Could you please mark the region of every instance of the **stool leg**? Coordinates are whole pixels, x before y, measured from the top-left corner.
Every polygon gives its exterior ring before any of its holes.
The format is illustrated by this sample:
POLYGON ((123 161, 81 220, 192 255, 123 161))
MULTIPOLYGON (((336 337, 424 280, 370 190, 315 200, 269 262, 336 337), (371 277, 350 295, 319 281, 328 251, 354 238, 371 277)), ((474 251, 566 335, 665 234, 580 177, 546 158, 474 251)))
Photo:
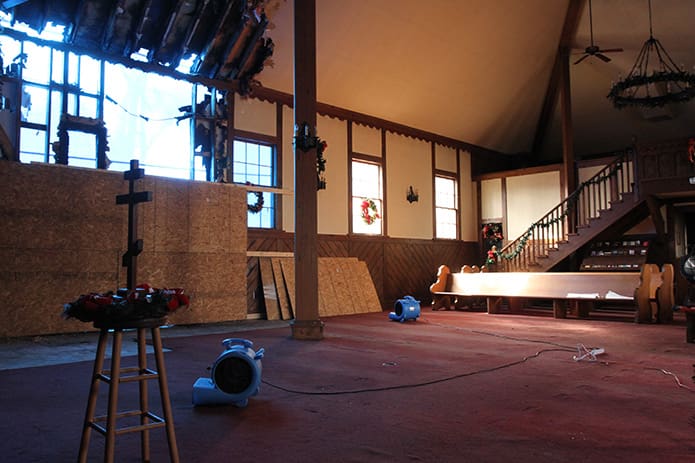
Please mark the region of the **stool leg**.
POLYGON ((91 430, 91 424, 93 421, 97 399, 99 386, 99 376, 102 372, 108 335, 108 330, 102 329, 99 336, 92 377, 91 382, 87 408, 83 425, 78 461, 84 463, 87 461, 91 430))
POLYGON ((166 373, 161 339, 159 326, 151 329, 154 351, 158 374, 158 378, 164 418, 166 423, 166 431, 170 454, 171 463, 179 463, 179 457, 175 434, 174 422, 171 407, 166 373))
MULTIPOLYGON (((146 328, 138 328, 137 332, 138 352, 138 366, 140 375, 144 375, 147 368, 146 347, 146 328)), ((141 415, 140 424, 145 426, 149 420, 147 414, 149 410, 147 380, 143 378, 139 380, 140 411, 141 415)), ((142 461, 146 462, 150 461, 149 430, 145 428, 141 432, 141 453, 142 461)))
POLYGON ((108 398, 107 420, 106 431, 106 442, 104 460, 105 463, 112 463, 114 459, 115 442, 116 432, 118 393, 121 373, 120 372, 122 337, 123 332, 120 330, 114 330, 112 352, 110 379, 110 386, 108 398))

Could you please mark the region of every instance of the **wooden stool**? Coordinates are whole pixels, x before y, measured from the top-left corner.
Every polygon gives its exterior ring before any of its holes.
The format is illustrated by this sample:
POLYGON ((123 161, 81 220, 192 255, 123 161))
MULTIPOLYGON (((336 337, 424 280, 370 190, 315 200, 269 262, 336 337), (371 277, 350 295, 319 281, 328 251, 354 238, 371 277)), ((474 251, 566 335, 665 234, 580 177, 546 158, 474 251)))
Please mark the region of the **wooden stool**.
POLYGON ((106 438, 104 461, 110 463, 114 461, 115 439, 117 435, 133 432, 141 432, 141 456, 143 462, 150 462, 149 429, 165 427, 168 443, 171 462, 178 463, 179 459, 165 369, 162 346, 159 327, 166 323, 166 318, 157 318, 118 322, 93 322, 100 331, 88 402, 82 434, 79 455, 79 462, 86 463, 89 447, 90 433, 93 428, 106 438), (123 331, 129 329, 137 329, 138 359, 138 367, 121 368, 121 352, 123 331), (139 410, 118 412, 118 392, 120 382, 139 382, 139 410), (147 380, 158 379, 163 415, 163 419, 148 410, 147 380), (107 415, 94 417, 100 380, 106 382, 109 386, 107 415), (151 332, 157 371, 148 368, 146 356, 146 332, 148 328, 151 332), (103 370, 107 339, 110 332, 113 337, 111 370, 103 370), (116 428, 117 418, 140 416, 140 424, 116 428), (98 423, 105 421, 105 427, 98 423), (129 375, 122 375, 125 373, 136 373, 129 375))

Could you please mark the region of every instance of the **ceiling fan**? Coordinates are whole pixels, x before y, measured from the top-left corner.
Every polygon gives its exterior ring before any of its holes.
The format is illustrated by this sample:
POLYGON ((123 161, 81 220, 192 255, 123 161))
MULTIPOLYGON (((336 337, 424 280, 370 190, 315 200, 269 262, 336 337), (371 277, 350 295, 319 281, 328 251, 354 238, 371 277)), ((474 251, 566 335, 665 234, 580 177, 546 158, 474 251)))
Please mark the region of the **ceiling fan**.
POLYGON ((590 38, 591 42, 589 46, 585 48, 583 56, 573 63, 578 64, 590 56, 595 56, 605 62, 612 61, 609 57, 605 56, 604 53, 618 52, 622 52, 624 50, 621 48, 603 49, 594 44, 593 34, 593 30, 592 9, 591 0, 589 0, 589 9, 590 31, 590 38))

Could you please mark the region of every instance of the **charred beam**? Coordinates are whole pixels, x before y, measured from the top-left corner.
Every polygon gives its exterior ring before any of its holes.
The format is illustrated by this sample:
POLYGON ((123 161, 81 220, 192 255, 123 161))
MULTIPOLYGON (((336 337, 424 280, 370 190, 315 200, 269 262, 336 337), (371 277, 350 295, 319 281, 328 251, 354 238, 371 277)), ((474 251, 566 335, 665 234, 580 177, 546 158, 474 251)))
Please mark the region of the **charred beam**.
POLYGON ((168 23, 160 39, 158 48, 154 55, 154 59, 162 64, 168 65, 171 67, 176 67, 178 63, 175 58, 179 53, 181 45, 189 33, 197 13, 199 9, 195 0, 179 0, 174 10, 170 16, 168 23))
POLYGON ((196 15, 195 19, 187 33, 178 52, 173 61, 175 62, 177 67, 180 61, 191 49, 191 43, 194 36, 200 29, 205 11, 206 11, 211 0, 204 0, 204 3, 201 5, 199 13, 196 15))
POLYGON ((240 72, 245 66, 253 51, 258 51, 259 47, 263 45, 261 42, 261 38, 265 32, 268 22, 267 18, 263 15, 260 22, 256 27, 254 32, 251 37, 247 42, 241 55, 237 59, 228 75, 228 78, 235 79, 239 76, 240 72))
POLYGON ((135 30, 132 47, 125 56, 128 56, 134 52, 137 52, 140 48, 144 34, 144 30, 147 20, 149 14, 152 8, 153 0, 146 0, 141 11, 135 30))
POLYGON ((219 49, 227 43, 235 41, 241 31, 240 27, 240 21, 243 16, 244 2, 233 1, 229 3, 222 18, 216 25, 214 34, 198 57, 191 69, 193 73, 204 75, 211 78, 215 75, 219 66, 219 49))

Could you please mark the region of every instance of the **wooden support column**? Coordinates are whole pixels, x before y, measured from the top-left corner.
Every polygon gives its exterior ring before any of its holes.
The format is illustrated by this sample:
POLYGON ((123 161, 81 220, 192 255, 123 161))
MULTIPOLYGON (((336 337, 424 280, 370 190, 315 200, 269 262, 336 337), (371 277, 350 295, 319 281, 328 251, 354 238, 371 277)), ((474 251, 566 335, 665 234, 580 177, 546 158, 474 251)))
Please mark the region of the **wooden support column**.
POLYGON ((318 315, 317 200, 317 160, 316 143, 310 143, 316 136, 316 7, 315 0, 294 0, 294 99, 295 145, 294 149, 295 171, 294 187, 295 191, 295 296, 294 319, 291 325, 293 339, 319 340, 323 338, 323 324, 318 315))
MULTIPOLYGON (((577 179, 573 146, 574 142, 572 120, 571 94, 570 73, 570 49, 563 46, 557 58, 561 60, 560 67, 560 92, 563 158, 563 174, 565 182, 564 195, 564 199, 577 189, 577 179)), ((568 229, 570 233, 575 233, 576 223, 575 213, 568 216, 568 229)))

